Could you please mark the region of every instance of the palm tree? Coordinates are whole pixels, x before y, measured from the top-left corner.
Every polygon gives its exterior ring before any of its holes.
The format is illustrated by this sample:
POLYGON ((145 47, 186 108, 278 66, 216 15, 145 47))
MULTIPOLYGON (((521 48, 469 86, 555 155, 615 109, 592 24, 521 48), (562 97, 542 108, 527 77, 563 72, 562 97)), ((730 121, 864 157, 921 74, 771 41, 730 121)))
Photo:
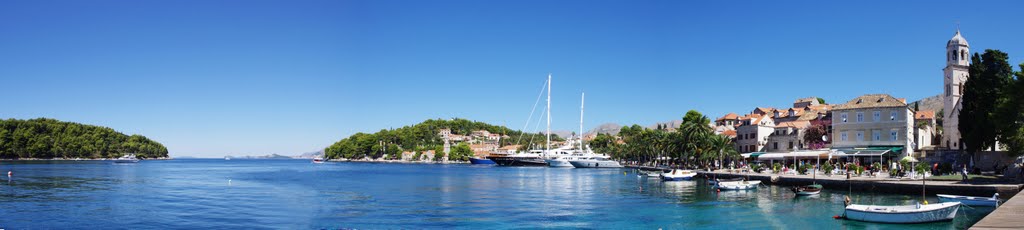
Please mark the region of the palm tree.
POLYGON ((723 159, 735 159, 740 157, 733 144, 732 138, 722 135, 714 135, 710 140, 711 147, 712 151, 716 156, 721 165, 724 165, 723 159))

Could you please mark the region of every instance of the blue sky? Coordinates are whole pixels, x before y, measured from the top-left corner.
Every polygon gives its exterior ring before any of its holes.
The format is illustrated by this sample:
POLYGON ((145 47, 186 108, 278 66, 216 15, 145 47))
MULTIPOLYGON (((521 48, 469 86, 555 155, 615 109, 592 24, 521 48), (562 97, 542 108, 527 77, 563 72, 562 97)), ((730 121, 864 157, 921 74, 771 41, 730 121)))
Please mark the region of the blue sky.
POLYGON ((913 100, 941 93, 945 42, 954 35, 957 21, 975 53, 991 48, 1009 53, 1013 64, 1024 62, 1024 32, 1020 1, 855 1, 838 3, 817 1, 353 1, 4 1, 0 2, 0 117, 25 119, 43 117, 111 127, 124 133, 145 135, 165 144, 174 156, 293 154, 318 150, 354 133, 414 124, 426 119, 459 117, 522 128, 547 73, 553 74, 553 129, 577 130, 580 92, 587 92, 587 129, 603 123, 642 124, 678 119, 689 109, 698 109, 713 118, 728 112, 744 113, 756 106, 787 106, 798 97, 819 96, 835 104, 865 93, 888 93, 913 100))

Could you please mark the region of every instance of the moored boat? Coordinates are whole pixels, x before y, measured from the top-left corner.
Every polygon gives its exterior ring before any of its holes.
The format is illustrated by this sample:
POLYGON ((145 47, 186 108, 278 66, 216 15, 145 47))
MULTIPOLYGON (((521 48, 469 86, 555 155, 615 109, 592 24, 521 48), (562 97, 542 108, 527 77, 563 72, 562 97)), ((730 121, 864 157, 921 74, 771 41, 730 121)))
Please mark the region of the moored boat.
POLYGON ((471 164, 475 164, 490 165, 496 164, 495 162, 489 159, 483 158, 470 157, 469 160, 471 164))
POLYGON ((133 154, 127 154, 114 160, 115 163, 135 163, 139 162, 139 159, 133 154))
POLYGON ((796 195, 800 196, 815 195, 820 193, 823 188, 822 185, 816 184, 811 184, 813 185, 797 186, 792 188, 792 190, 796 195))
POLYGON ((708 179, 708 184, 711 185, 716 185, 721 182, 730 182, 743 181, 744 179, 745 178, 741 178, 737 177, 738 178, 731 178, 725 179, 721 178, 715 179, 708 179))
POLYGON ((955 217, 961 203, 959 202, 945 202, 936 204, 892 206, 870 205, 865 205, 853 204, 846 207, 845 212, 843 216, 848 219, 868 222, 889 223, 922 223, 943 221, 947 221, 951 220, 955 217))
POLYGON ((317 158, 312 159, 312 162, 318 164, 324 163, 325 161, 324 159, 320 157, 315 157, 317 158))
POLYGON ((515 154, 500 156, 489 156, 488 159, 493 161, 496 165, 501 166, 549 166, 540 155, 531 153, 521 153, 519 154, 515 154))
POLYGON ((964 196, 954 195, 940 194, 936 194, 941 202, 959 202, 965 205, 972 206, 985 206, 996 207, 999 205, 998 192, 991 197, 982 197, 964 196))
POLYGON ((761 181, 757 180, 752 181, 736 181, 720 182, 715 186, 720 190, 743 190, 756 189, 760 185, 761 181))
POLYGON ((665 173, 660 174, 661 179, 665 181, 675 181, 688 180, 692 180, 693 177, 697 175, 697 173, 692 171, 688 170, 673 169, 672 171, 665 173))

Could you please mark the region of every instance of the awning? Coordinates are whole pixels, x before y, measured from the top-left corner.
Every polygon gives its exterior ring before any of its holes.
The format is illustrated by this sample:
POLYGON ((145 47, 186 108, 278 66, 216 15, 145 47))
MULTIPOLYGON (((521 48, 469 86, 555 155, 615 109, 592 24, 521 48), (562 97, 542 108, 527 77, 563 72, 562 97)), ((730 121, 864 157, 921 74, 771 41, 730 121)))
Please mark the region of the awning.
POLYGON ((872 147, 870 148, 863 148, 845 149, 837 150, 837 154, 832 155, 838 157, 888 157, 896 155, 901 153, 904 147, 872 147))
POLYGON ((779 153, 771 153, 763 154, 758 157, 758 160, 764 161, 767 160, 772 160, 797 159, 828 159, 829 151, 795 151, 797 152, 779 153))
POLYGON ((764 152, 753 152, 749 153, 741 154, 741 156, 745 159, 754 159, 758 158, 760 155, 767 154, 764 152))

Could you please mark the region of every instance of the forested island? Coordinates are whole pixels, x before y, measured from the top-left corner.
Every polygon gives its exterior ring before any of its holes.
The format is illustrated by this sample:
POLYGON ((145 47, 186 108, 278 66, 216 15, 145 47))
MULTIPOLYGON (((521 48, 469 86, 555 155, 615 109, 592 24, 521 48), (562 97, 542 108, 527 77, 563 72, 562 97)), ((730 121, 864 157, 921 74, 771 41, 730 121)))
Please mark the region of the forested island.
POLYGON ((161 144, 140 135, 126 135, 107 127, 96 126, 45 118, 24 120, 14 119, 0 120, 0 159, 22 159, 26 158, 39 159, 65 159, 82 158, 86 159, 101 158, 116 158, 130 153, 142 158, 168 158, 168 150, 161 144))
MULTIPOLYGON (((528 133, 486 123, 457 118, 448 120, 438 119, 429 119, 421 123, 390 130, 384 129, 372 134, 358 133, 335 143, 325 149, 325 154, 328 159, 336 159, 340 158, 351 159, 371 158, 376 159, 400 159, 402 151, 411 151, 420 152, 428 150, 440 150, 444 144, 444 140, 438 133, 443 129, 449 129, 453 135, 469 135, 472 131, 485 130, 491 133, 505 135, 509 138, 502 138, 499 142, 499 146, 520 145, 525 149, 531 146, 542 146, 546 143, 544 133, 528 133)), ((452 155, 448 158, 460 160, 469 158, 468 146, 452 144, 452 155)), ((552 141, 562 141, 557 137, 552 135, 552 141)))

